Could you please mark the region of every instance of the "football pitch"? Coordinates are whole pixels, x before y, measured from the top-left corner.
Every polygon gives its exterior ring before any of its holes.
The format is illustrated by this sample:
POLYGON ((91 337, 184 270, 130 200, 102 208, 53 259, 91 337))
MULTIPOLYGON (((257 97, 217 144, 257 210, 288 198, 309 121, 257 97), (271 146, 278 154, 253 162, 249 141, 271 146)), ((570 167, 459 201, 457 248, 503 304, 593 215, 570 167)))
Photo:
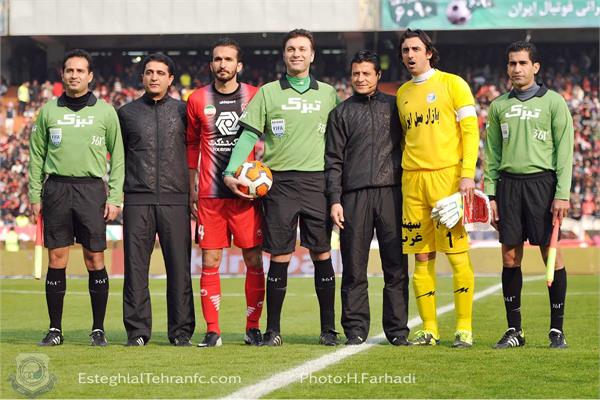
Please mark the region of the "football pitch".
MULTIPOLYGON (((566 306, 565 332, 569 348, 565 350, 548 350, 549 311, 547 291, 543 277, 527 277, 523 287, 522 310, 526 347, 500 351, 490 348, 504 332, 506 326, 499 277, 477 277, 474 310, 474 346, 470 349, 453 349, 454 315, 451 277, 438 277, 437 299, 442 340, 438 347, 393 347, 384 341, 371 340, 367 346, 331 348, 318 345, 319 323, 318 308, 312 278, 290 278, 282 319, 283 347, 273 348, 244 346, 243 341, 245 318, 244 282, 242 278, 223 279, 221 309, 222 347, 207 349, 192 347, 176 348, 169 344, 166 334, 165 280, 151 280, 154 329, 152 339, 146 347, 125 347, 126 336, 122 323, 122 279, 112 279, 105 327, 110 346, 103 348, 89 347, 91 309, 86 279, 68 279, 63 318, 64 345, 43 349, 35 345, 46 333, 48 325, 43 282, 29 279, 1 279, 0 284, 0 305, 1 398, 24 398, 13 387, 9 379, 17 373, 17 356, 26 353, 43 353, 49 357, 48 371, 56 380, 53 389, 39 396, 45 398, 218 398, 227 396, 277 398, 598 398, 600 394, 599 276, 569 276, 566 306)), ((369 279, 371 310, 371 339, 381 333, 382 278, 369 279)), ((194 278, 197 327, 192 341, 200 342, 205 329, 197 294, 198 279, 194 278)), ((414 295, 410 295, 410 316, 414 331, 419 328, 414 295)), ((339 322, 339 279, 336 316, 339 322)), ((267 322, 264 312, 261 327, 267 322)))

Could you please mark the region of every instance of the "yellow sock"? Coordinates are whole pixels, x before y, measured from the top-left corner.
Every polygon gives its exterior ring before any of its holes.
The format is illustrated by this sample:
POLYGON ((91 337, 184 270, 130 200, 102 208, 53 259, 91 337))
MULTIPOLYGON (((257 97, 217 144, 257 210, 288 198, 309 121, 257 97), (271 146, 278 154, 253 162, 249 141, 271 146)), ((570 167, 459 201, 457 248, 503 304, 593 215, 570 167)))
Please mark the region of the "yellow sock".
POLYGON ((430 332, 438 339, 439 335, 436 317, 435 286, 436 286, 435 265, 435 259, 427 261, 421 261, 415 260, 415 269, 413 277, 413 286, 417 303, 419 314, 423 322, 423 329, 430 332))
POLYGON ((472 332, 472 311, 474 287, 474 276, 473 269, 468 252, 452 254, 446 254, 453 269, 453 276, 454 296, 456 315, 456 330, 464 330, 472 332))

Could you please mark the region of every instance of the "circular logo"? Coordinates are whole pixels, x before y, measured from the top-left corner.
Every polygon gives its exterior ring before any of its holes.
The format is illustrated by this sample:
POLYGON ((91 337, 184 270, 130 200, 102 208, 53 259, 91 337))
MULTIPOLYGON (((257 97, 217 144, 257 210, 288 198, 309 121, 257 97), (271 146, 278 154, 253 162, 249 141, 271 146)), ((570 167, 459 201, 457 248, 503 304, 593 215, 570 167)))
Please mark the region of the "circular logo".
POLYGON ((216 114, 216 110, 215 106, 211 105, 206 105, 204 108, 204 114, 208 117, 214 116, 216 114))
POLYGON ((18 367, 18 373, 23 383, 33 386, 36 386, 40 383, 45 379, 45 374, 46 368, 44 364, 39 360, 35 358, 31 357, 24 360, 18 367))

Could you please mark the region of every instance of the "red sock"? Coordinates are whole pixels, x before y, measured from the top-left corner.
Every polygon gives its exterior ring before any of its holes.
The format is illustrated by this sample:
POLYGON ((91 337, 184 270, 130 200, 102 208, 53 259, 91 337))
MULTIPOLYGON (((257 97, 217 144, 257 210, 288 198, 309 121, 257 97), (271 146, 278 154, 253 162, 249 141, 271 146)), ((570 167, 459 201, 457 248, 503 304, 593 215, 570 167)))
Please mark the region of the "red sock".
POLYGON ((247 307, 247 319, 246 330, 255 328, 259 329, 259 322, 262 312, 265 293, 265 277, 263 269, 258 270, 248 266, 246 270, 245 291, 247 307))
POLYGON ((220 279, 219 268, 213 268, 203 267, 200 280, 201 296, 202 312, 207 324, 207 332, 217 332, 220 336, 219 317, 219 312, 221 296, 220 279))

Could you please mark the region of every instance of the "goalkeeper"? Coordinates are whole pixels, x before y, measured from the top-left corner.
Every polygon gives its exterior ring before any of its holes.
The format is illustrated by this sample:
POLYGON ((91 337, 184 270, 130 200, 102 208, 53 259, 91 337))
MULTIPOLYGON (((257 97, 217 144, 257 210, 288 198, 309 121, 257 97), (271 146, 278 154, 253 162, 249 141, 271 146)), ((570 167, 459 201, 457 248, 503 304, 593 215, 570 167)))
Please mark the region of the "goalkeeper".
POLYGON ((419 313, 423 321, 423 329, 418 331, 412 343, 416 345, 437 345, 440 337, 436 317, 435 257, 437 251, 446 253, 453 270, 453 285, 456 314, 456 329, 453 347, 463 348, 472 346, 472 308, 474 285, 473 269, 468 252, 469 246, 468 235, 459 219, 462 215, 461 193, 470 202, 473 198, 475 166, 478 152, 479 136, 474 100, 468 85, 461 77, 434 69, 440 58, 428 35, 422 31, 408 29, 400 38, 400 58, 413 78, 401 86, 397 93, 397 102, 400 118, 405 135, 402 165, 403 211, 402 232, 404 253, 415 254, 415 267, 413 283, 419 313), (434 220, 431 214, 437 202, 456 193, 460 194, 444 200, 442 218, 434 220))

